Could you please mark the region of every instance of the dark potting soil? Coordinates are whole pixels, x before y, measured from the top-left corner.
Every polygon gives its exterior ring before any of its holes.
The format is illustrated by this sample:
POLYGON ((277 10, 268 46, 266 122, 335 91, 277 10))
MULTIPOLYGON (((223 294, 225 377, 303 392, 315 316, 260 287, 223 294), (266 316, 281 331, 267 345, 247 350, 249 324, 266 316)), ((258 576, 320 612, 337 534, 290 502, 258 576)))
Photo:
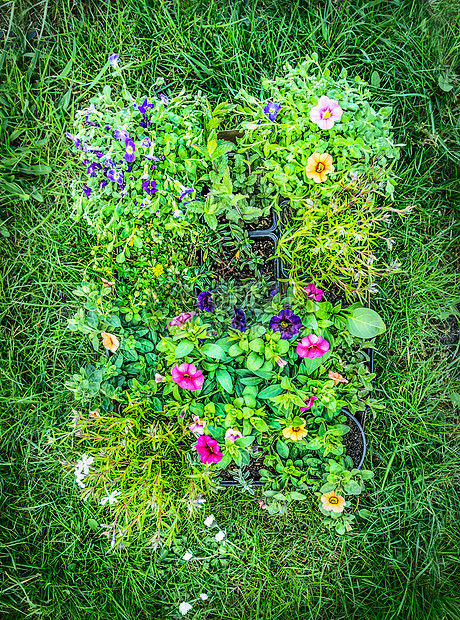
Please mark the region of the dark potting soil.
MULTIPOLYGON (((220 258, 214 261, 208 259, 207 266, 213 271, 217 278, 227 281, 233 279, 240 280, 250 278, 254 278, 254 273, 248 270, 240 270, 241 261, 236 257, 237 251, 233 248, 220 247, 220 258)), ((251 244, 255 253, 264 259, 264 264, 260 269, 263 276, 271 279, 275 278, 275 266, 274 259, 268 260, 275 253, 275 243, 271 238, 261 238, 251 239, 251 244)))
POLYGON ((273 221, 271 216, 262 216, 257 221, 245 224, 245 228, 250 231, 261 230, 266 230, 271 228, 273 221))

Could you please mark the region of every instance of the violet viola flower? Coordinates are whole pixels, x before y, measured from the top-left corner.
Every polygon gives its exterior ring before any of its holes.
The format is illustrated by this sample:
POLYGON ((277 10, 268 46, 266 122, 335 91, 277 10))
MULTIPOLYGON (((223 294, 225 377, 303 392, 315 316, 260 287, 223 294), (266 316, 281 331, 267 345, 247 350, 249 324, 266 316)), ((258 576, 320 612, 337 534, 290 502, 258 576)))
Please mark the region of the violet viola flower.
POLYGON ((117 139, 121 139, 125 141, 129 139, 129 134, 127 130, 118 128, 114 130, 114 138, 117 139))
POLYGON ((204 435, 204 429, 206 425, 205 421, 200 420, 199 416, 195 415, 192 415, 193 421, 195 422, 188 427, 191 432, 200 435, 204 435))
POLYGON ((105 187, 108 183, 108 181, 104 179, 99 181, 99 185, 100 189, 104 189, 105 187))
POLYGON ((194 316, 198 314, 194 311, 190 311, 192 312, 187 312, 181 313, 170 321, 169 324, 170 327, 175 326, 182 326, 194 316))
POLYGON ((140 106, 137 106, 138 110, 144 115, 146 114, 147 110, 147 108, 153 108, 155 104, 154 103, 150 103, 149 105, 147 98, 146 98, 140 106))
POLYGON ((92 190, 87 185, 83 185, 83 190, 87 198, 89 198, 92 190))
POLYGON ((300 407, 300 412, 302 412, 302 413, 310 409, 311 409, 312 405, 313 405, 314 401, 318 400, 318 397, 314 396, 312 396, 305 402, 305 406, 301 408, 300 407))
POLYGON ((277 116, 281 108, 280 104, 269 101, 265 107, 264 109, 264 113, 268 115, 269 119, 272 121, 276 121, 277 116))
POLYGON ((212 293, 208 291, 204 291, 199 293, 197 303, 198 309, 203 311, 212 313, 215 309, 215 305, 212 297, 212 293))
POLYGON ((270 291, 270 297, 273 297, 277 295, 279 291, 277 290, 279 289, 272 289, 274 290, 270 291))
POLYGON ((324 95, 319 98, 317 106, 313 107, 310 112, 310 121, 318 125, 319 128, 323 130, 327 130, 331 129, 336 121, 339 121, 344 113, 337 100, 327 98, 329 97, 324 95))
POLYGON ((170 103, 169 99, 165 94, 161 93, 160 93, 159 97, 161 101, 164 105, 168 105, 170 103))
POLYGON ((192 193, 196 191, 194 188, 185 188, 181 194, 179 198, 180 201, 182 201, 185 196, 192 193))
POLYGON ((68 139, 72 141, 77 149, 81 149, 81 139, 75 135, 72 134, 68 132, 65 133, 65 134, 68 139))
POLYGON ((95 150, 90 151, 99 158, 99 159, 103 157, 104 155, 101 151, 95 150))
POLYGON ((110 54, 108 58, 110 65, 114 68, 118 67, 119 60, 120 54, 110 54))
POLYGON ((302 322, 299 316, 295 315, 290 309, 282 309, 278 315, 271 318, 269 328, 275 331, 280 331, 281 335, 281 339, 289 339, 295 336, 299 333, 302 326, 302 322))
POLYGON ((154 180, 148 181, 150 180, 146 180, 142 185, 142 186, 149 196, 153 196, 158 190, 156 187, 156 181, 154 180))
POLYGON ((306 297, 311 300, 315 301, 320 302, 324 293, 324 291, 320 289, 315 288, 314 283, 310 283, 302 290, 306 293, 306 297))
POLYGON ((217 440, 212 439, 210 435, 204 435, 198 438, 197 443, 195 447, 200 455, 201 462, 206 464, 211 463, 217 463, 221 461, 223 457, 217 440))
POLYGON ((296 349, 297 353, 300 357, 305 358, 312 359, 321 357, 329 351, 330 347, 329 342, 321 337, 314 334, 308 336, 303 338, 297 345, 296 349))
POLYGON ((151 144, 151 141, 149 137, 144 137, 141 142, 141 146, 142 146, 145 148, 150 148, 151 144))
POLYGON ((109 169, 107 172, 107 178, 111 181, 115 182, 122 186, 124 182, 124 176, 123 172, 118 171, 114 169, 109 169))
POLYGON ((235 306, 234 311, 234 317, 232 321, 232 326, 233 328, 242 332, 246 331, 247 327, 246 316, 244 312, 241 309, 237 309, 235 306))
POLYGON ((114 168, 115 164, 112 158, 108 155, 107 154, 104 158, 102 164, 103 162, 104 167, 113 168, 114 168))
POLYGON ((175 209, 172 215, 174 217, 172 218, 179 219, 183 214, 183 212, 181 210, 177 209, 175 209))
POLYGON ((90 178, 96 176, 96 170, 101 169, 101 165, 97 162, 93 162, 95 163, 91 163, 87 168, 87 171, 86 171, 90 178))
POLYGON ((184 362, 179 366, 174 366, 171 372, 173 381, 178 384, 182 388, 191 391, 200 390, 204 382, 204 377, 202 371, 197 369, 195 365, 184 362))
POLYGON ((125 142, 125 155, 124 159, 129 163, 131 163, 135 161, 135 153, 136 147, 135 142, 131 139, 128 138, 125 142))

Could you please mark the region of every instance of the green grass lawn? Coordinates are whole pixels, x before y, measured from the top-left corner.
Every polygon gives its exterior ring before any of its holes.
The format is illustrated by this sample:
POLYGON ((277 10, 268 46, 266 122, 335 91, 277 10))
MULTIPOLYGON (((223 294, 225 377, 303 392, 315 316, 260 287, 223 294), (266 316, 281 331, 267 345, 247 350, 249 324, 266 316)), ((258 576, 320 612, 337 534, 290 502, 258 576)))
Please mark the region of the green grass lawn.
POLYGON ((71 2, 54 0, 37 3, 3 2, 0 29, 5 30, 0 61, 1 174, 11 167, 27 193, 36 188, 35 198, 23 199, 8 185, 0 184, 0 236, 2 247, 0 270, 1 361, 0 472, 0 617, 69 620, 178 618, 178 604, 207 592, 210 600, 196 605, 186 617, 214 619, 437 620, 460 618, 460 459, 458 350, 459 284, 458 208, 460 203, 460 20, 458 3, 435 0, 305 1, 127 0, 71 2), (80 502, 72 478, 63 476, 64 453, 50 440, 69 424, 71 404, 63 384, 68 373, 79 367, 89 352, 65 325, 75 306, 70 292, 91 270, 91 241, 83 225, 73 223, 69 182, 78 172, 65 135, 77 110, 112 77, 100 73, 110 53, 119 52, 130 65, 123 73, 128 87, 140 95, 152 92, 154 80, 163 76, 170 90, 205 91, 214 101, 235 95, 241 86, 261 94, 260 77, 274 77, 287 61, 294 64, 315 50, 334 72, 341 68, 372 82, 375 102, 392 105, 397 141, 404 145, 398 167, 399 183, 395 193, 395 208, 409 210, 405 216, 394 213, 390 228, 394 249, 380 248, 382 261, 401 263, 399 272, 381 280, 373 302, 389 328, 377 343, 375 395, 380 405, 367 414, 368 466, 376 476, 362 502, 372 515, 343 538, 322 529, 316 509, 303 506, 281 519, 264 514, 255 500, 236 491, 222 491, 197 515, 184 522, 178 548, 160 551, 144 543, 155 538, 148 526, 121 552, 111 552, 107 540, 88 526, 88 518, 104 523, 104 511, 80 502), (203 519, 212 512, 231 541, 218 569, 205 560, 186 562, 179 559, 189 547, 198 558, 208 558, 212 552, 203 519))

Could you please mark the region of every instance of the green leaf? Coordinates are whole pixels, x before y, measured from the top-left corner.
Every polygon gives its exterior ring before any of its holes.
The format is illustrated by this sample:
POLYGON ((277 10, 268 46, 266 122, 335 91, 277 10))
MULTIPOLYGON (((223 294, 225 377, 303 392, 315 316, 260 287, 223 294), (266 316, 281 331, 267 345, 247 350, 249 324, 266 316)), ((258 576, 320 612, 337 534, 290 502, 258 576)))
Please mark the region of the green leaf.
POLYGON ((227 370, 223 369, 218 369, 216 372, 216 377, 217 381, 227 393, 231 394, 233 390, 233 382, 231 377, 227 370))
POLYGON ((263 432, 267 432, 269 429, 265 421, 260 418, 254 417, 256 418, 251 418, 251 422, 255 429, 256 428, 258 431, 263 432))
POLYGON ((305 500, 307 497, 307 496, 301 493, 296 491, 293 491, 289 493, 291 499, 301 501, 301 500, 305 500))
POLYGON ((95 519, 90 518, 87 522, 88 526, 94 531, 97 532, 100 530, 100 526, 99 525, 95 519))
POLYGON ((361 509, 357 511, 360 517, 366 520, 369 519, 372 515, 371 511, 370 511, 366 509, 361 509))
POLYGON ((228 353, 231 357, 236 357, 242 354, 243 352, 238 343, 235 343, 229 348, 228 353))
POLYGON ((256 438, 256 436, 246 436, 240 438, 235 441, 235 444, 239 446, 240 447, 246 448, 254 442, 256 438))
POLYGON ((226 358, 226 354, 223 348, 215 344, 207 343, 202 346, 200 350, 205 356, 215 359, 223 360, 226 358))
POLYGON ((263 399, 270 399, 281 394, 283 390, 282 389, 279 385, 271 385, 262 389, 258 395, 258 398, 263 399))
POLYGON ((289 448, 285 443, 278 439, 277 443, 276 444, 276 450, 278 454, 279 454, 281 458, 285 459, 289 458, 289 448))
POLYGON ((355 481, 351 480, 345 484, 344 485, 344 490, 346 494, 353 495, 358 495, 361 493, 362 489, 360 485, 355 481))
POLYGON ((116 315, 112 314, 107 317, 106 316, 106 321, 110 326, 119 328, 120 326, 121 328, 121 323, 119 317, 116 315))
POLYGON ((253 351, 257 353, 261 353, 264 351, 265 345, 263 339, 259 338, 250 341, 249 344, 249 348, 253 351))
POLYGON ((322 356, 317 358, 308 359, 310 358, 304 358, 303 363, 307 375, 310 375, 322 365, 330 356, 331 352, 329 351, 322 356))
POLYGON ((93 311, 88 311, 86 317, 87 322, 90 327, 93 328, 97 328, 99 322, 99 318, 97 313, 93 311))
POLYGON ((385 332, 386 326, 376 311, 367 308, 359 307, 352 310, 351 316, 347 316, 346 322, 348 331, 354 336, 365 339, 370 339, 385 332))
POLYGON ((232 456, 228 453, 225 453, 223 457, 219 463, 217 463, 217 469, 223 469, 229 465, 232 460, 232 456))
POLYGON ((188 340, 182 340, 177 346, 175 350, 175 356, 178 358, 186 357, 194 348, 194 344, 188 340))
POLYGON ((370 82, 371 80, 371 85, 377 88, 381 87, 380 86, 380 76, 378 72, 377 71, 373 71, 371 75, 370 82))
POLYGON ((249 354, 249 355, 246 361, 246 366, 249 370, 254 371, 255 371, 259 370, 264 363, 264 358, 253 351, 249 354))
POLYGON ((451 82, 450 77, 448 73, 444 73, 446 74, 441 74, 438 78, 438 84, 441 89, 445 92, 449 92, 454 88, 454 84, 452 83, 451 82))

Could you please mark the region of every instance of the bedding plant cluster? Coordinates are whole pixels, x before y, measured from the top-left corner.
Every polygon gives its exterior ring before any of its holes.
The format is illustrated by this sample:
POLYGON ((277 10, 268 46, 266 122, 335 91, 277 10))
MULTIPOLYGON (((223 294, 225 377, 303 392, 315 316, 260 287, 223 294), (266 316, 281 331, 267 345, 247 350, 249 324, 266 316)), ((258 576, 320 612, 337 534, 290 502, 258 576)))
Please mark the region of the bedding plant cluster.
MULTIPOLYGON (((347 79, 346 70, 334 77, 311 57, 272 82, 263 81, 267 97, 261 101, 241 90, 237 103, 211 106, 205 96, 183 93, 133 98, 124 86, 118 93, 107 86, 77 116, 74 128, 66 134, 77 150, 81 166, 73 185, 76 218, 86 222, 93 238, 93 265, 101 280, 84 282, 74 291, 81 304, 68 327, 85 335, 96 357, 66 382, 76 401, 70 431, 63 438, 82 498, 106 506, 114 519, 108 526, 113 546, 126 544, 131 530, 154 518, 163 541, 176 539, 182 510, 193 511, 230 479, 250 494, 260 487, 259 506, 274 516, 285 514, 291 502, 315 500, 327 526, 342 534, 351 529, 364 483, 373 473, 361 468, 366 445, 354 414, 362 415, 371 404, 372 370, 370 360, 375 338, 386 329, 378 314, 365 303, 378 275, 393 270, 393 265, 378 266, 373 250, 385 232, 395 181, 391 170, 399 152, 392 140, 389 108, 373 109, 364 81, 347 79), (357 448, 349 438, 357 433, 361 446, 357 448), (280 258, 284 276, 275 267, 280 258)), ((109 57, 113 70, 123 77, 118 54, 109 57)))

